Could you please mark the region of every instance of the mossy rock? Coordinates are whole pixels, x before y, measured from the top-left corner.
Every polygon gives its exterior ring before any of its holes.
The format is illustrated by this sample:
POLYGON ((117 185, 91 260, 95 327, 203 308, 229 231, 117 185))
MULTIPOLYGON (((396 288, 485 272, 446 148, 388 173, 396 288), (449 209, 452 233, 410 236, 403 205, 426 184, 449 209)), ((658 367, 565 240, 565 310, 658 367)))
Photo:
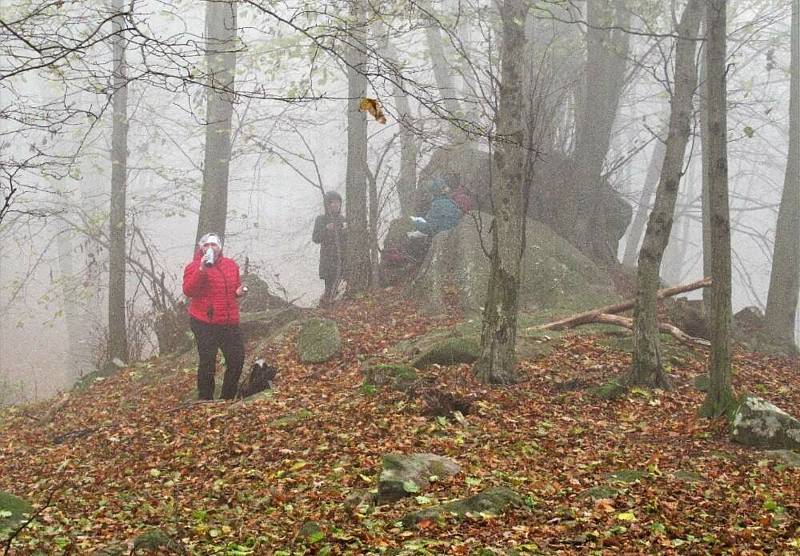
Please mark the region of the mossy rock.
POLYGON ((633 483, 639 481, 648 477, 648 473, 646 471, 633 469, 623 469, 605 475, 607 479, 613 482, 624 483, 633 483))
POLYGON ((423 453, 415 454, 388 454, 383 456, 382 465, 382 470, 379 476, 376 503, 383 504, 396 501, 402 498, 421 492, 429 486, 432 476, 443 478, 452 476, 460 472, 460 466, 452 459, 434 454, 423 453))
POLYGON ((590 498, 594 500, 603 499, 608 499, 616 497, 619 493, 618 490, 606 485, 596 485, 582 492, 579 496, 581 498, 590 498))
POLYGON ((451 365, 463 363, 471 363, 477 360, 480 355, 480 343, 479 338, 472 336, 449 338, 435 344, 412 361, 412 366, 418 368, 423 368, 433 364, 446 365, 451 365))
POLYGON ((703 482, 704 480, 703 476, 696 472, 683 470, 678 470, 672 474, 675 479, 690 483, 696 483, 703 482))
POLYGON ((314 413, 304 408, 297 411, 276 419, 269 423, 269 427, 277 429, 288 430, 294 428, 306 420, 313 416, 314 413))
POLYGON ((320 363, 328 361, 341 350, 341 338, 337 324, 331 319, 315 318, 307 321, 302 325, 297 338, 297 350, 301 361, 305 363, 320 363))
POLYGON ((0 531, 7 529, 12 529, 22 522, 26 519, 26 514, 30 514, 34 511, 30 503, 21 498, 6 492, 0 490, 0 531))
POLYGON ((368 365, 365 370, 365 376, 364 383, 369 386, 380 387, 389 385, 397 390, 404 391, 413 383, 418 379, 418 374, 417 369, 409 365, 395 364, 378 364, 374 365, 368 365))
MULTIPOLYGON (((682 366, 701 357, 701 354, 689 346, 680 342, 670 335, 663 333, 659 333, 659 341, 663 359, 669 361, 670 365, 677 366, 682 366)), ((597 343, 610 349, 628 353, 632 353, 634 348, 633 341, 633 335, 626 331, 621 333, 616 329, 611 333, 607 332, 599 338, 597 343)), ((582 327, 579 329, 587 333, 595 331, 609 330, 609 326, 601 325, 597 327, 591 325, 582 327)))
POLYGON ((627 393, 628 389, 617 381, 613 380, 609 382, 596 387, 591 390, 591 394, 599 398, 610 401, 618 399, 622 397, 627 393))
MULTIPOLYGON (((398 356, 411 360, 414 366, 420 365, 424 366, 434 363, 447 365, 452 363, 441 363, 437 361, 424 361, 427 353, 454 346, 461 352, 467 347, 463 362, 474 362, 480 355, 480 345, 481 323, 479 319, 471 319, 451 327, 442 327, 434 328, 422 335, 401 341, 392 348, 398 356)), ((562 334, 557 331, 541 331, 529 330, 527 328, 552 320, 539 314, 531 314, 521 313, 518 321, 517 360, 535 360, 548 355, 562 334)), ((443 357, 445 361, 453 358, 443 357)))
POLYGON ((290 325, 299 319, 303 316, 303 311, 295 306, 288 306, 256 312, 241 313, 240 327, 243 338, 246 343, 256 339, 260 341, 277 339, 288 330, 290 325))
POLYGON ((784 450, 768 451, 768 454, 772 457, 781 461, 784 466, 796 469, 800 469, 800 451, 784 450))
POLYGON ((768 401, 749 394, 744 394, 732 420, 732 439, 737 442, 749 446, 774 450, 800 450, 800 421, 768 401))
POLYGON ((255 273, 241 275, 241 282, 248 287, 248 294, 242 298, 240 304, 240 311, 243 313, 251 313, 285 308, 292 306, 289 301, 273 293, 267 282, 255 273))
POLYGON ((138 535, 133 542, 133 554, 140 550, 152 550, 165 549, 168 551, 180 551, 182 547, 179 543, 174 540, 162 530, 155 528, 146 531, 138 535))
POLYGON ((305 521, 299 531, 298 536, 306 542, 310 544, 314 544, 324 540, 325 534, 318 522, 314 521, 305 521))
POLYGON ((483 514, 500 515, 510 508, 518 508, 524 506, 523 498, 517 493, 505 487, 494 487, 483 491, 473 496, 407 514, 402 519, 403 527, 410 527, 424 520, 437 520, 443 517, 453 515, 459 517, 463 517, 473 514, 483 514))
POLYGON ((701 392, 708 392, 710 381, 708 374, 702 374, 696 376, 694 380, 694 385, 697 390, 701 392))

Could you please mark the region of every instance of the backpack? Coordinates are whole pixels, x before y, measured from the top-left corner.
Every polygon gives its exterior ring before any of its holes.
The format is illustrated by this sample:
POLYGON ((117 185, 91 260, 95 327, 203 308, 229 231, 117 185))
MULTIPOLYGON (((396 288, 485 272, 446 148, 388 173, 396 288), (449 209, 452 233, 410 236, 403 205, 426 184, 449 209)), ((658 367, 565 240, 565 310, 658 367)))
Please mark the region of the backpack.
POLYGON ((259 359, 252 365, 250 374, 248 378, 240 388, 240 397, 244 398, 271 388, 272 386, 271 382, 275 377, 278 371, 276 367, 266 364, 263 359, 259 359))

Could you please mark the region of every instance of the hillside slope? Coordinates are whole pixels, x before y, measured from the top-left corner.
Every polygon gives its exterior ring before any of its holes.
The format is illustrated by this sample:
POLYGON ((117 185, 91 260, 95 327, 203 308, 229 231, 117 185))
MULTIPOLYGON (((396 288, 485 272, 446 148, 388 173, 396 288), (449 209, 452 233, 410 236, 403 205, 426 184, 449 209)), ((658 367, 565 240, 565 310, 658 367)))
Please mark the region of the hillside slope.
MULTIPOLYGON (((638 552, 643 553, 794 553, 800 550, 800 469, 788 467, 762 453, 730 443, 723 422, 709 422, 696 416, 704 395, 692 385, 703 371, 704 354, 672 350, 672 375, 677 388, 670 392, 633 391, 627 398, 604 402, 587 391, 615 376, 629 363, 625 338, 613 335, 570 335, 552 339, 552 349, 537 360, 520 363, 525 382, 508 388, 487 388, 474 382, 467 365, 428 368, 429 383, 447 392, 477 397, 465 419, 426 417, 424 401, 395 390, 363 387, 362 362, 368 358, 391 363, 393 345, 443 323, 420 316, 407 302, 386 302, 397 294, 390 290, 370 299, 344 304, 325 315, 339 322, 344 346, 340 356, 325 364, 303 365, 297 360, 291 333, 277 346, 250 345, 248 361, 263 355, 281 368, 273 392, 256 400, 192 404, 195 379, 193 355, 141 362, 58 402, 3 410, 0 416, 0 489, 47 506, 15 540, 13 554, 128 554, 142 533, 158 529, 170 543, 161 553, 210 554, 462 554, 638 552), (374 507, 364 502, 375 485, 384 453, 429 452, 454 458, 462 468, 460 474, 433 482, 430 489, 393 504, 374 507), (407 512, 478 492, 490 486, 510 486, 526 503, 500 516, 474 513, 462 519, 424 520, 418 527, 404 528, 398 522, 407 512)), ((767 397, 790 413, 800 415, 800 361, 737 352, 735 386, 767 397)))

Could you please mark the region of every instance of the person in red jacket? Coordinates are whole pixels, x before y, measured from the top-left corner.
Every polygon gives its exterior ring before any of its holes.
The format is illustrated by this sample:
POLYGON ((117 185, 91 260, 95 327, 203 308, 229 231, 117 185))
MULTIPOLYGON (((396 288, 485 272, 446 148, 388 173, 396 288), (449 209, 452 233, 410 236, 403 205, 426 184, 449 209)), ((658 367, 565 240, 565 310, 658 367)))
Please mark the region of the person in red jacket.
POLYGON ((200 239, 193 260, 184 268, 183 293, 191 299, 189 306, 190 326, 196 338, 199 360, 197 383, 199 399, 213 399, 217 351, 221 349, 227 366, 223 381, 221 397, 225 399, 233 399, 236 395, 244 361, 244 347, 240 329, 238 300, 247 290, 241 283, 239 268, 235 261, 222 255, 222 240, 215 234, 206 234, 200 239))

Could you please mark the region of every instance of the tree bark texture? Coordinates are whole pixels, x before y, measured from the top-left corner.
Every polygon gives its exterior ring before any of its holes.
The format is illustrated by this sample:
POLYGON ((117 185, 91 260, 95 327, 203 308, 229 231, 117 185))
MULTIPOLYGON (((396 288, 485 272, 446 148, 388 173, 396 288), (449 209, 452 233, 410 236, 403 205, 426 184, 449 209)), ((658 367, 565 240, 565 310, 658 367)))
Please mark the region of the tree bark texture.
MULTIPOLYGON (((710 276, 712 272, 711 257, 711 228, 710 193, 711 173, 710 146, 708 142, 709 134, 708 108, 707 65, 706 56, 700 58, 700 77, 701 81, 700 92, 700 108, 699 113, 702 175, 701 198, 702 246, 702 254, 703 276, 710 276)), ((703 308, 706 321, 710 318, 711 299, 712 289, 705 289, 703 293, 703 308)), ((706 13, 703 13, 703 26, 707 29, 706 13)))
POLYGON ((108 360, 116 358, 126 362, 128 355, 126 316, 125 260, 127 165, 127 135, 128 131, 127 108, 127 73, 125 52, 126 48, 125 37, 122 31, 125 25, 123 13, 125 9, 123 0, 114 0, 113 9, 117 14, 112 21, 114 36, 112 45, 113 53, 112 145, 111 152, 112 169, 111 174, 111 197, 109 217, 109 286, 108 309, 108 360))
POLYGON ((233 103, 235 95, 235 82, 237 35, 237 3, 225 1, 211 1, 206 3, 206 60, 208 76, 205 146, 203 173, 203 183, 196 241, 204 234, 212 232, 224 238, 226 230, 229 176, 232 144, 231 138, 233 103))
POLYGON ((800 0, 793 0, 792 5, 789 122, 789 149, 783 190, 777 222, 769 290, 765 318, 765 327, 771 341, 792 350, 797 350, 794 334, 800 288, 800 0))
POLYGON ((666 150, 666 144, 662 136, 667 134, 662 132, 657 139, 650 159, 644 185, 639 200, 639 204, 630 228, 623 257, 623 264, 629 267, 634 267, 638 258, 638 252, 647 221, 652 196, 658 184, 666 150))
POLYGON ((676 50, 674 87, 671 102, 669 131, 663 165, 653 208, 650 215, 638 260, 636 302, 634 310, 634 346, 632 367, 623 382, 630 385, 642 385, 669 389, 670 384, 662 363, 657 320, 657 294, 660 283, 660 269, 664 253, 670 237, 679 185, 683 174, 685 152, 690 134, 693 109, 692 100, 697 84, 697 71, 695 61, 696 44, 701 10, 699 0, 689 0, 677 28, 678 36, 676 50))
POLYGON ((502 26, 501 68, 496 148, 493 159, 495 180, 491 184, 491 198, 495 216, 492 229, 491 268, 482 324, 481 355, 474 368, 479 379, 486 383, 511 383, 516 381, 515 356, 521 261, 525 246, 527 177, 524 151, 526 140, 522 115, 524 110, 523 82, 525 42, 524 24, 528 5, 522 0, 505 0, 500 7, 502 26))
POLYGON ((365 291, 369 288, 371 275, 370 252, 370 238, 367 207, 367 115, 359 110, 360 99, 366 95, 367 82, 365 75, 367 61, 366 54, 366 35, 364 7, 361 0, 351 0, 350 8, 353 24, 350 31, 353 45, 349 48, 347 76, 348 81, 347 129, 346 198, 347 242, 345 272, 347 284, 347 295, 352 296, 365 291))
POLYGON ((444 111, 451 124, 449 130, 455 140, 461 136, 460 128, 454 123, 458 120, 463 119, 463 115, 452 75, 452 65, 448 63, 443 46, 444 42, 440 30, 441 24, 433 12, 432 2, 426 1, 421 6, 430 14, 425 29, 426 43, 431 60, 435 82, 440 94, 444 111))
MULTIPOLYGON (((400 128, 400 165, 396 188, 400 207, 400 216, 407 217, 414 215, 415 199, 417 176, 417 139, 414 129, 414 121, 409 102, 409 95, 401 88, 402 76, 397 73, 396 78, 400 83, 395 84, 393 88, 393 98, 400 128)), ((379 21, 378 27, 382 36, 382 50, 385 57, 394 64, 398 64, 398 54, 389 40, 387 27, 379 21)))
POLYGON ((731 261, 730 222, 728 190, 726 81, 726 0, 706 0, 706 19, 707 25, 706 50, 708 105, 708 152, 710 164, 709 194, 711 226, 711 259, 713 284, 711 310, 711 336, 712 346, 709 364, 710 381, 707 396, 701 411, 703 416, 718 417, 727 414, 732 408, 734 398, 731 380, 731 334, 732 320, 731 297, 731 261))
POLYGON ((574 212, 573 243, 597 263, 609 265, 617 260, 617 253, 611 251, 607 236, 605 219, 606 213, 601 202, 600 188, 603 181, 603 166, 610 144, 613 126, 624 87, 629 45, 629 34, 623 30, 628 28, 630 13, 621 0, 587 0, 586 62, 576 121, 576 140, 574 156, 577 173, 574 212))

